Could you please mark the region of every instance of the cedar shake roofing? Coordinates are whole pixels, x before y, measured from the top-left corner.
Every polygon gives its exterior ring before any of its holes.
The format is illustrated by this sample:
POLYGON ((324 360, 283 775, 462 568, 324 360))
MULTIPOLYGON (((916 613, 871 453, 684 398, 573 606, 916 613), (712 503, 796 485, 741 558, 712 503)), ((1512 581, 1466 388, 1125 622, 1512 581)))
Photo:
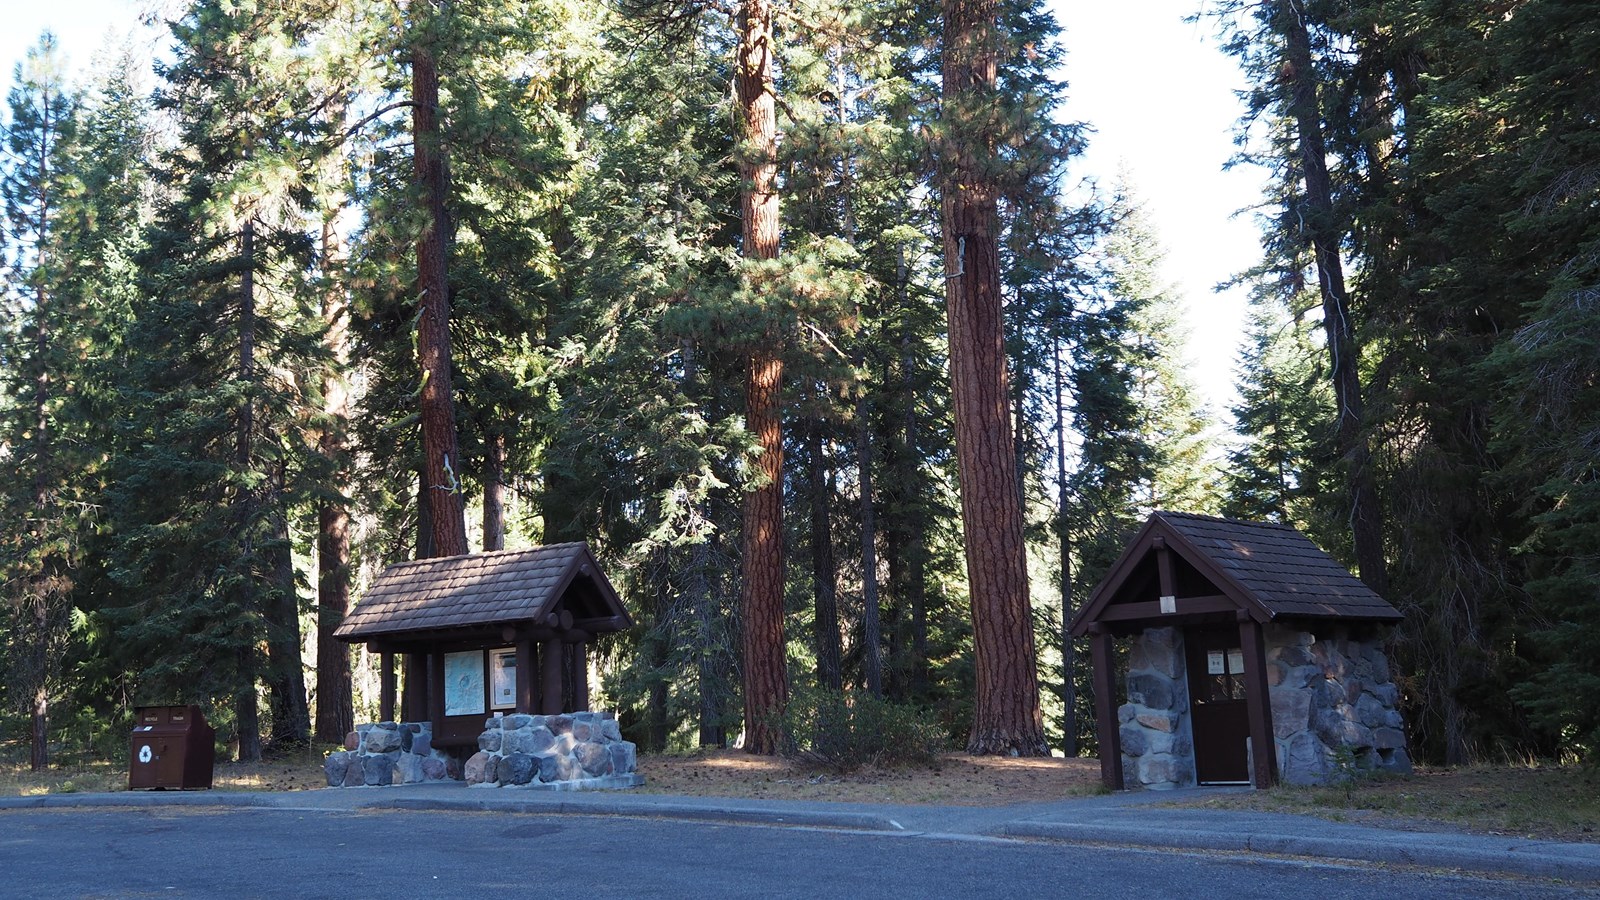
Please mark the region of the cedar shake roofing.
POLYGON ((416 560, 396 564, 384 569, 334 635, 348 643, 415 632, 543 621, 569 593, 581 593, 586 611, 573 610, 575 619, 622 617, 603 631, 629 627, 626 612, 610 583, 600 571, 584 542, 551 545, 529 549, 416 560))
POLYGON ((1330 616, 1399 620, 1402 615, 1348 570, 1313 544, 1305 535, 1286 525, 1248 522, 1181 513, 1159 513, 1165 521, 1251 593, 1276 616, 1283 615, 1330 616))
POLYGON ((1073 631, 1080 634, 1109 604, 1156 600, 1159 591, 1134 576, 1148 557, 1154 557, 1158 538, 1198 576, 1261 622, 1283 617, 1311 617, 1394 622, 1404 616, 1298 531, 1286 525, 1243 521, 1184 513, 1154 512, 1074 620, 1073 631))

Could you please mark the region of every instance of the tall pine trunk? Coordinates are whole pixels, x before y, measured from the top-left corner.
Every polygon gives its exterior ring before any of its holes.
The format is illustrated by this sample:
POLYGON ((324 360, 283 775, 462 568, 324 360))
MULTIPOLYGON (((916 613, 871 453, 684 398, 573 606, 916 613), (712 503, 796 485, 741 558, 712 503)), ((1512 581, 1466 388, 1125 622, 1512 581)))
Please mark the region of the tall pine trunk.
MULTIPOLYGON (((255 225, 253 220, 245 220, 241 240, 242 269, 238 366, 238 379, 247 392, 238 417, 235 462, 240 472, 249 471, 253 457, 255 349, 256 308, 254 290, 254 247, 255 225)), ((257 666, 255 640, 249 640, 237 649, 237 681, 234 701, 238 744, 237 757, 240 762, 260 761, 261 756, 260 724, 256 687, 257 666)), ((243 533, 242 552, 247 558, 257 551, 253 534, 255 514, 254 506, 259 500, 254 490, 240 489, 235 500, 237 521, 243 533)), ((241 628, 252 629, 252 622, 241 623, 241 628)))
MULTIPOLYGON (((918 698, 925 697, 929 679, 928 615, 926 565, 928 555, 923 511, 915 506, 905 510, 906 523, 905 532, 906 597, 901 602, 909 604, 911 612, 911 695, 918 698)), ((920 471, 916 381, 913 371, 913 328, 907 323, 900 336, 899 359, 903 405, 901 466, 907 480, 899 488, 904 491, 914 484, 921 484, 920 471)), ((904 315, 909 315, 908 267, 903 244, 898 250, 896 274, 897 305, 904 315)))
MULTIPOLYGON (((344 498, 348 490, 349 463, 345 443, 345 429, 349 415, 348 390, 343 371, 349 360, 348 308, 341 288, 328 276, 323 295, 325 339, 333 367, 322 374, 324 426, 319 437, 319 450, 331 474, 331 485, 338 496, 319 499, 317 506, 317 692, 315 736, 321 742, 340 742, 354 727, 352 675, 349 645, 333 636, 348 610, 350 570, 350 513, 344 498)), ((337 238, 331 216, 323 222, 321 254, 325 275, 330 272, 337 238)))
POLYGON ((486 436, 485 447, 486 458, 483 480, 483 551, 488 552, 504 550, 505 536, 505 465, 507 450, 506 436, 496 433, 486 436))
POLYGON ((302 641, 292 548, 282 490, 284 478, 283 466, 281 462, 274 479, 271 546, 268 554, 270 581, 264 613, 268 662, 266 682, 272 716, 272 744, 276 747, 304 745, 309 742, 310 724, 301 651, 302 641))
POLYGON ((943 88, 941 166, 942 214, 951 376, 965 552, 973 623, 976 687, 974 720, 967 750, 973 754, 1047 755, 1037 681, 1035 650, 1024 552, 1022 516, 1011 427, 1000 278, 996 135, 988 124, 996 99, 998 48, 995 0, 944 0, 943 88))
POLYGON ((1060 698, 1063 704, 1062 754, 1069 758, 1078 756, 1076 704, 1076 671, 1075 648, 1069 626, 1074 613, 1070 532, 1068 520, 1066 444, 1064 409, 1067 397, 1062 362, 1063 349, 1058 340, 1053 349, 1053 381, 1055 414, 1057 499, 1056 524, 1060 562, 1059 591, 1060 613, 1061 673, 1060 698))
POLYGON ((1312 54, 1309 31, 1295 4, 1282 2, 1276 12, 1286 41, 1286 60, 1293 79, 1291 105, 1299 143, 1305 188, 1305 213, 1302 218, 1314 251, 1337 411, 1337 441, 1351 507, 1350 516, 1356 559, 1361 579, 1378 594, 1386 593, 1388 585, 1387 564, 1383 549, 1382 522, 1366 425, 1359 369, 1361 352, 1354 330, 1340 252, 1340 230, 1334 210, 1318 90, 1318 77, 1312 54))
MULTIPOLYGON (((746 493, 743 521, 741 604, 743 630, 746 751, 758 754, 778 753, 782 739, 780 721, 788 702, 784 625, 783 505, 781 409, 784 366, 778 333, 770 329, 749 356, 746 389, 746 423, 762 452, 756 464, 762 485, 746 493)), ((772 8, 768 0, 747 0, 740 6, 735 83, 743 133, 740 156, 743 255, 750 260, 773 260, 779 253, 779 201, 776 182, 777 158, 776 100, 773 81, 772 8)))
MULTIPOLYGON (((860 494, 863 606, 863 662, 866 687, 873 696, 881 698, 884 692, 884 685, 877 549, 877 530, 871 465, 872 445, 868 419, 870 411, 866 393, 866 385, 858 385, 855 406, 858 465, 858 482, 860 494)), ((856 361, 859 368, 862 361, 859 353, 856 361)))
POLYGON ((461 472, 452 389, 452 369, 449 325, 450 305, 446 258, 449 226, 445 200, 447 189, 444 152, 439 124, 439 83, 430 22, 412 43, 414 177, 427 215, 427 224, 417 243, 420 316, 417 321, 419 362, 421 371, 420 412, 423 453, 423 487, 419 501, 425 508, 431 533, 427 555, 445 557, 468 553, 460 478, 461 472))
POLYGON ((817 657, 817 679, 819 686, 832 691, 841 691, 843 687, 841 638, 837 594, 837 569, 834 558, 831 513, 832 492, 822 434, 823 428, 820 411, 826 399, 825 392, 819 388, 816 393, 818 411, 808 421, 806 436, 809 474, 811 545, 815 642, 817 657))

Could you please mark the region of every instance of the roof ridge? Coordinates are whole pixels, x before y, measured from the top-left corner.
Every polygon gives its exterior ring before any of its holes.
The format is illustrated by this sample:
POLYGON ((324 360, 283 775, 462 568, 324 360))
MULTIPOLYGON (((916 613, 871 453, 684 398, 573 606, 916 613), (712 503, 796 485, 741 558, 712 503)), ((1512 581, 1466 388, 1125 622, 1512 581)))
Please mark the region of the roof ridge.
POLYGON ((443 562, 473 558, 498 557, 587 547, 586 541, 571 541, 514 549, 473 552, 448 556, 430 557, 399 561, 385 566, 385 570, 409 566, 434 564, 443 562))
POLYGON ((1291 525, 1284 523, 1240 519, 1231 517, 1172 510, 1155 510, 1152 514, 1157 516, 1168 517, 1176 517, 1209 521, 1254 528, 1266 528, 1289 531, 1299 534, 1304 534, 1291 525))

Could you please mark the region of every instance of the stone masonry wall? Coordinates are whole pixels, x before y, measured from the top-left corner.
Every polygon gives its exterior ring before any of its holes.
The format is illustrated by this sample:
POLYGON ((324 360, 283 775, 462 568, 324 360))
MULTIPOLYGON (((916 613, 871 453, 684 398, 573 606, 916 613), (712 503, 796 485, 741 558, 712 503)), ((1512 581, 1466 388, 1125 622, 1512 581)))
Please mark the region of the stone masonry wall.
POLYGON ((1182 633, 1174 627, 1149 628, 1134 638, 1130 649, 1126 684, 1128 701, 1118 709, 1125 787, 1158 790, 1195 785, 1193 745, 1182 633))
POLYGON ((1403 720, 1398 710, 1399 690, 1392 681, 1388 661, 1376 633, 1352 639, 1348 627, 1338 627, 1321 636, 1287 626, 1269 625, 1265 631, 1267 670, 1278 769, 1282 781, 1293 784, 1320 784, 1337 776, 1344 762, 1359 768, 1409 772, 1412 764, 1407 753, 1403 720), (1349 749, 1342 761, 1340 747, 1349 749))
POLYGON ((347 750, 330 754, 325 761, 325 776, 330 787, 375 786, 461 780, 463 772, 462 760, 443 749, 431 746, 431 722, 409 723, 382 722, 359 725, 346 742, 347 750))
POLYGON ((644 780, 636 774, 636 749, 633 743, 622 740, 618 725, 611 712, 579 712, 550 716, 518 714, 488 719, 479 741, 480 751, 467 760, 463 773, 469 786, 562 789, 619 788, 639 786, 644 780))

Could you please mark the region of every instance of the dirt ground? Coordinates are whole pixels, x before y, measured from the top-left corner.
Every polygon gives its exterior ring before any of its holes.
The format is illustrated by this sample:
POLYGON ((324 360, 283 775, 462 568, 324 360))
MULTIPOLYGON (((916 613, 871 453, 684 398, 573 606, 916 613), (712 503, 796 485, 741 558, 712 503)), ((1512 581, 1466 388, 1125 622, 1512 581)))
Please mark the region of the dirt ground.
POLYGON ((736 750, 711 750, 682 755, 640 755, 638 771, 646 780, 641 792, 680 795, 847 802, 973 806, 994 806, 1086 796, 1101 790, 1097 760, 1048 758, 1038 759, 974 757, 961 753, 944 754, 935 765, 878 770, 866 769, 845 775, 819 770, 782 758, 753 756, 736 750))

